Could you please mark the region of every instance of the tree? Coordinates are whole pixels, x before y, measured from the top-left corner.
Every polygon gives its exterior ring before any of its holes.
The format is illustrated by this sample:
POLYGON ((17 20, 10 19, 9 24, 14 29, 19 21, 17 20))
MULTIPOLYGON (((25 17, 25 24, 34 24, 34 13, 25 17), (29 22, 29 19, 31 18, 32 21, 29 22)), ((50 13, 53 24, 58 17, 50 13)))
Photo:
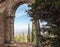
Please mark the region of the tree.
MULTIPOLYGON (((60 40, 60 32, 59 31, 60 31, 60 22, 59 21, 60 21, 60 0, 35 0, 35 3, 31 5, 32 9, 27 12, 29 13, 30 17, 32 17, 32 20, 35 20, 35 23, 37 23, 37 21, 40 19, 42 22, 46 21, 48 23, 48 26, 50 26, 51 29, 48 30, 48 32, 52 33, 58 36, 57 36, 56 39, 54 38, 54 40, 57 40, 56 42, 59 44, 60 41, 59 40, 60 40), (52 30, 51 30, 52 29, 52 30), (49 30, 50 30, 50 31, 49 30), (53 30, 53 31, 52 30, 53 30)), ((59 47, 59 45, 56 46, 53 44, 55 47, 59 47)), ((52 42, 54 42, 52 41, 52 42)), ((53 40, 53 39, 52 39, 53 40)))
POLYGON ((36 32, 34 22, 32 20, 32 30, 31 34, 33 35, 31 35, 32 39, 31 37, 32 41, 33 42, 35 43, 36 41, 36 32))
POLYGON ((31 40, 30 28, 30 24, 28 24, 28 42, 32 41, 31 40))

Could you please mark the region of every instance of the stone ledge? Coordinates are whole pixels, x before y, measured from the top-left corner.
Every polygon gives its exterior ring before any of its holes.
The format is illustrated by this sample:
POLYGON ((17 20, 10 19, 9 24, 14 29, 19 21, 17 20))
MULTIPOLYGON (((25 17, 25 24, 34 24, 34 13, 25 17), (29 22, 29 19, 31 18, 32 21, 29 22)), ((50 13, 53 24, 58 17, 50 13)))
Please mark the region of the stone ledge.
POLYGON ((12 44, 9 43, 8 45, 8 43, 3 46, 5 47, 16 47, 16 43, 10 43, 12 44))

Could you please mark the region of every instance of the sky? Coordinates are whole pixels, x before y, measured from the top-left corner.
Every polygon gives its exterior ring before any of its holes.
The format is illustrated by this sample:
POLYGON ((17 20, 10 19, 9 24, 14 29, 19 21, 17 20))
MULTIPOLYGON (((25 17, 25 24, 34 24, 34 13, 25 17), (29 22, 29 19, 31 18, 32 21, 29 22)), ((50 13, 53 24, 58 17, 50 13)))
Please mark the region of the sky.
POLYGON ((28 7, 28 4, 23 4, 19 6, 16 11, 15 16, 14 26, 14 30, 15 34, 21 34, 25 33, 25 35, 28 31, 28 25, 29 23, 31 28, 31 23, 30 19, 31 19, 28 15, 26 11, 26 10, 30 9, 32 9, 28 7))

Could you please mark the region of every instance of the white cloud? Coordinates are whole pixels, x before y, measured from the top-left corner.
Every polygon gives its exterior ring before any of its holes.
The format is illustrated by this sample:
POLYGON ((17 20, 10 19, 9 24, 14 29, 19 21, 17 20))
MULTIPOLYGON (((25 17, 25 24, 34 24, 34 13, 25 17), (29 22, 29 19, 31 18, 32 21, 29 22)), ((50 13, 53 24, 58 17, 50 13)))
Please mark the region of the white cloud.
POLYGON ((24 16, 26 13, 24 11, 21 11, 17 13, 17 11, 15 15, 17 17, 15 18, 22 16, 24 16))

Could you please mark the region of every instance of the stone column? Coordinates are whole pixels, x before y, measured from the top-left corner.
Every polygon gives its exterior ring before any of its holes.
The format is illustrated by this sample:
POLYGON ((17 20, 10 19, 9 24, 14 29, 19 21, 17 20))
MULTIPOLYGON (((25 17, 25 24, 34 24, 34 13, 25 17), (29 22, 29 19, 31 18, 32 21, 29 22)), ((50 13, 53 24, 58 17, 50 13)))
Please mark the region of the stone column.
POLYGON ((10 22, 11 33, 10 31, 11 35, 11 41, 14 41, 14 17, 11 17, 11 22, 10 20, 11 24, 10 22))
POLYGON ((0 47, 4 47, 3 43, 4 45, 4 30, 5 32, 4 27, 4 15, 2 14, 0 14, 0 47))
POLYGON ((5 42, 8 43, 10 42, 10 33, 11 29, 10 28, 10 17, 6 17, 6 26, 5 24, 6 28, 6 34, 5 32, 6 35, 5 42))
POLYGON ((6 18, 6 43, 10 43, 14 37, 14 17, 10 16, 9 16, 7 17, 6 18))

